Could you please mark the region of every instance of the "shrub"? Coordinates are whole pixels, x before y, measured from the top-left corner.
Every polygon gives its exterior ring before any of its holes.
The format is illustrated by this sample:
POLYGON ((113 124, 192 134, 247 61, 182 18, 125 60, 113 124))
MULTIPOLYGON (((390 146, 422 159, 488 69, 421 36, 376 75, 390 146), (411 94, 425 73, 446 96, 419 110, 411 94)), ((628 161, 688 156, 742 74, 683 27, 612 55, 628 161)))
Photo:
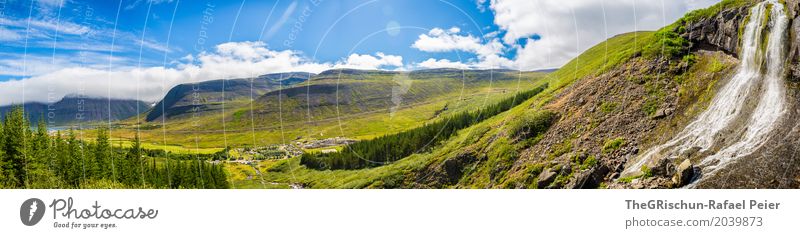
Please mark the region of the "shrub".
POLYGON ((512 136, 517 136, 523 139, 532 138, 537 136, 546 132, 553 123, 556 117, 556 113, 550 111, 544 110, 546 111, 535 112, 537 113, 526 114, 522 116, 517 120, 513 121, 509 124, 509 131, 512 136))
POLYGON ((643 174, 642 175, 643 178, 646 178, 653 177, 653 173, 651 169, 648 166, 644 165, 640 168, 640 169, 643 174))
POLYGON ((687 53, 688 53, 689 41, 683 38, 677 33, 667 28, 665 28, 655 33, 654 42, 646 46, 643 51, 643 55, 648 58, 656 58, 660 56, 670 59, 679 57, 687 53))
POLYGON ((592 155, 590 155, 582 164, 580 168, 582 170, 588 169, 594 166, 598 163, 597 159, 592 155))
POLYGON ((609 140, 607 140, 604 144, 602 151, 604 153, 611 153, 619 149, 624 143, 624 138, 620 137, 617 138, 609 140))
POLYGON ((618 104, 614 102, 603 102, 600 106, 600 110, 605 113, 609 113, 613 111, 617 108, 618 104))
POLYGON ((659 102, 658 98, 651 98, 646 100, 644 104, 642 106, 642 111, 648 116, 654 115, 658 108, 660 103, 659 102))

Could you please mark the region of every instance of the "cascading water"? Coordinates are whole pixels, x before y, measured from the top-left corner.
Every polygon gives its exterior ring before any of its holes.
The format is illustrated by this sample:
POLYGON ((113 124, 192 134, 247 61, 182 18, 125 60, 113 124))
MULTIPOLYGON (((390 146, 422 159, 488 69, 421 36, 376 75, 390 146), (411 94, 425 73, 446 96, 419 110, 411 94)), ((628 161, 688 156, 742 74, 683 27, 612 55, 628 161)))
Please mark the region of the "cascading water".
POLYGON ((788 21, 783 5, 776 0, 769 0, 758 4, 751 9, 748 21, 742 34, 741 61, 738 70, 728 83, 719 90, 707 109, 671 140, 647 151, 635 162, 630 164, 623 173, 623 176, 634 174, 640 171, 641 167, 651 161, 662 158, 675 159, 689 150, 700 150, 695 154, 708 155, 699 161, 703 175, 709 175, 729 162, 753 153, 763 145, 787 111, 785 91, 783 86, 785 50, 788 21))

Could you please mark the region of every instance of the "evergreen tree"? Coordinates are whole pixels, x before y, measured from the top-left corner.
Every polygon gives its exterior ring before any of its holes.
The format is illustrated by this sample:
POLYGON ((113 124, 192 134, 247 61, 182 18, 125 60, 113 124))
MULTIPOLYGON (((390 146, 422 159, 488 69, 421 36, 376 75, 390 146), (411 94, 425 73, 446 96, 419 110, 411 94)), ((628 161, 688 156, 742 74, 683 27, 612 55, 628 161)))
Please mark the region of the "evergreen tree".
POLYGON ((113 174, 112 173, 111 159, 113 151, 109 142, 109 136, 108 127, 102 126, 97 129, 96 143, 94 147, 94 158, 96 165, 95 178, 112 178, 113 174))
POLYGON ((55 136, 49 136, 44 119, 40 119, 35 131, 32 130, 21 108, 16 107, 0 122, 0 187, 21 188, 112 188, 119 187, 138 188, 142 187, 163 188, 229 188, 227 177, 221 165, 207 163, 217 155, 209 154, 200 155, 174 154, 159 150, 142 149, 138 134, 129 148, 125 149, 121 146, 114 148, 109 141, 108 129, 104 127, 98 128, 96 140, 86 141, 76 137, 76 131, 70 129, 64 137, 61 131, 57 131, 55 136), (166 162, 158 162, 161 157, 166 162))
POLYGON ((28 171, 30 180, 28 183, 28 188, 57 188, 58 180, 53 173, 50 162, 52 152, 50 138, 48 134, 46 123, 42 117, 37 124, 36 133, 34 134, 30 144, 30 153, 28 171))
POLYGON ((70 129, 68 133, 66 153, 67 157, 65 160, 66 164, 64 169, 67 171, 66 182, 70 185, 74 187, 79 187, 82 178, 84 174, 82 164, 83 156, 81 150, 81 143, 76 137, 74 130, 70 129))
POLYGON ((119 178, 124 184, 129 185, 141 185, 144 183, 143 170, 143 163, 142 158, 143 156, 138 135, 137 134, 123 161, 120 163, 119 170, 119 178))
POLYGON ((55 173, 60 177, 62 181, 66 181, 67 177, 67 160, 68 156, 66 143, 63 138, 60 131, 58 131, 55 137, 53 145, 53 149, 54 163, 54 170, 58 172, 55 173))
POLYGON ((20 188, 25 186, 26 170, 27 161, 26 160, 26 140, 28 129, 28 124, 25 119, 23 109, 19 106, 15 106, 5 118, 4 127, 4 143, 3 150, 5 151, 3 169, 4 184, 9 187, 20 188))
POLYGON ((358 169, 383 165, 399 160, 412 154, 429 150, 434 146, 457 134, 460 130, 487 119, 510 109, 518 105, 543 91, 547 88, 547 84, 534 89, 520 93, 477 111, 463 112, 423 126, 395 134, 383 136, 374 139, 357 142, 346 147, 342 151, 331 153, 307 153, 302 155, 300 163, 310 168, 323 170, 328 169, 358 169))
MULTIPOLYGON (((6 161, 5 156, 5 143, 4 128, 3 123, 0 123, 0 188, 4 188, 8 186, 5 185, 6 177, 5 179, 5 174, 6 174, 4 170, 6 161)), ((1 120, 3 118, 1 117, 0 117, 1 120)))

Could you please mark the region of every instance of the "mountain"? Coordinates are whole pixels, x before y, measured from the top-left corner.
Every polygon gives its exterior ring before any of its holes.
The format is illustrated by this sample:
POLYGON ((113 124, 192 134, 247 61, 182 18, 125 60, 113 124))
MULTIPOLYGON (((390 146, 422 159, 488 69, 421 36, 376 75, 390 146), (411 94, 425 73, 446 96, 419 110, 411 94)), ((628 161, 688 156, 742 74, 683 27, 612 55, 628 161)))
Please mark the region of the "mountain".
POLYGON ((498 70, 494 72, 478 70, 457 71, 459 73, 418 71, 406 72, 370 70, 338 69, 323 72, 310 78, 297 76, 293 82, 278 88, 275 77, 262 76, 260 88, 254 86, 251 101, 250 80, 226 80, 224 106, 222 100, 222 80, 201 83, 196 86, 188 84, 174 87, 162 101, 147 113, 148 119, 141 128, 114 129, 116 136, 129 138, 136 129, 143 140, 163 144, 165 131, 167 136, 166 141, 171 145, 190 147, 223 148, 227 146, 243 146, 287 143, 298 138, 315 138, 322 139, 339 136, 356 139, 373 137, 401 131, 433 121, 445 116, 469 110, 513 96, 517 92, 527 90, 539 85, 546 73, 498 70), (167 117, 161 117, 160 106, 165 105, 167 117))
POLYGON ((169 90, 163 99, 154 106, 152 111, 148 112, 145 117, 146 121, 153 121, 165 115, 167 119, 175 117, 186 117, 192 112, 200 114, 221 111, 223 102, 232 102, 244 100, 249 100, 257 97, 271 90, 281 87, 286 87, 306 81, 315 74, 300 72, 289 72, 263 75, 250 79, 238 79, 216 80, 178 85, 169 90))
MULTIPOLYGON (((505 112, 462 130, 457 135, 427 150, 374 168, 340 169, 334 171, 308 168, 297 159, 263 163, 269 172, 265 180, 312 188, 668 188, 800 188, 800 126, 800 63, 800 0, 779 1, 725 0, 717 5, 695 11, 655 32, 634 32, 615 36, 589 49, 543 79, 550 86, 544 92, 505 112)), ((455 76, 455 70, 441 70, 455 76)), ((317 106, 318 102, 304 102, 317 106)))
POLYGON ((382 71, 342 70, 332 70, 324 72, 312 79, 309 84, 305 84, 277 91, 271 91, 255 100, 255 116, 258 121, 278 121, 280 115, 286 120, 322 120, 335 118, 344 115, 349 115, 379 111, 391 111, 393 107, 406 106, 427 102, 434 98, 461 90, 487 85, 493 82, 514 82, 521 78, 514 71, 504 70, 492 72, 488 70, 459 70, 441 69, 404 72, 382 71))
POLYGON ((416 179, 401 186, 410 187, 594 188, 600 187, 627 188, 800 188, 800 163, 797 125, 800 112, 797 65, 800 42, 798 36, 798 1, 743 1, 727 0, 709 8, 696 11, 656 32, 638 32, 617 36, 588 50, 550 76, 555 81, 548 99, 519 108, 505 117, 508 124, 489 123, 472 129, 490 136, 454 141, 431 153, 426 166, 410 168, 399 165, 393 171, 419 171, 403 175, 416 179), (529 118, 544 111, 559 115, 546 131, 535 136, 519 133, 516 124, 528 124, 529 118))
MULTIPOLYGON (((34 124, 43 118, 49 125, 59 126, 70 125, 80 123, 99 122, 111 120, 114 121, 127 119, 138 114, 137 108, 139 112, 150 110, 150 105, 142 101, 88 97, 79 95, 68 95, 57 102, 50 104, 35 102, 26 103, 22 105, 25 112, 29 117, 30 121, 34 124)), ((0 114, 5 114, 10 111, 13 107, 19 105, 0 106, 0 114)))

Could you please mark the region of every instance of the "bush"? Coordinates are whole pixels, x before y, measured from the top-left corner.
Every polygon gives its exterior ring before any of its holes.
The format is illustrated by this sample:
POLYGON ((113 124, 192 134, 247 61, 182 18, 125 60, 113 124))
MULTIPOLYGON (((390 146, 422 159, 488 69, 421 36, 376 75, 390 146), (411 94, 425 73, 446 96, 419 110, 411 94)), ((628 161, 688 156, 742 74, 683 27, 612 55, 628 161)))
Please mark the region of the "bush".
POLYGON ((509 131, 512 136, 517 137, 524 139, 536 137, 542 134, 548 130, 555 120, 557 114, 551 111, 546 110, 538 112, 524 115, 517 120, 514 121, 509 124, 509 131))
POLYGON ((609 113, 614 111, 617 108, 618 104, 614 102, 603 102, 600 106, 600 110, 605 113, 609 113))
POLYGON ((624 138, 621 137, 605 141, 602 151, 604 153, 611 153, 619 149, 624 143, 624 138))
POLYGON ((592 155, 590 155, 587 159, 583 161, 582 165, 580 167, 581 170, 585 170, 595 166, 598 162, 598 160, 592 155))
POLYGON ((667 28, 665 28, 655 33, 654 37, 655 41, 644 48, 643 55, 648 58, 656 58, 660 56, 670 59, 682 56, 689 52, 689 41, 683 38, 677 33, 667 28))

